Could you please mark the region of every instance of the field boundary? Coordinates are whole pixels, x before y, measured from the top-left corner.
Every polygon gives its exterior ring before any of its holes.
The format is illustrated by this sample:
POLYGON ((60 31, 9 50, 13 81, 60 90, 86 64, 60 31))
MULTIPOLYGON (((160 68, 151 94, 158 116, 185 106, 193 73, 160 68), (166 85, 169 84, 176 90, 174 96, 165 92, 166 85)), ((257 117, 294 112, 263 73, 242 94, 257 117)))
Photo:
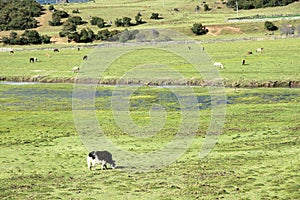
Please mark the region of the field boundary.
MULTIPOLYGON (((285 35, 277 36, 273 35, 268 37, 251 37, 231 38, 226 38, 210 39, 198 41, 195 42, 198 44, 216 43, 225 42, 229 42, 250 41, 254 41, 271 40, 275 40, 291 38, 299 38, 300 34, 296 35, 291 35, 287 36, 285 35)), ((61 49, 71 49, 84 48, 107 47, 105 48, 113 47, 128 46, 133 45, 134 47, 134 43, 127 42, 129 43, 103 42, 105 43, 91 44, 80 45, 66 46, 62 46, 58 48, 61 49)), ((12 47, 2 47, 0 48, 0 52, 10 52, 11 50, 18 51, 25 51, 48 50, 52 50, 57 47, 52 46, 54 47, 38 47, 28 48, 16 47, 18 48, 12 47)), ((176 42, 177 44, 184 43, 186 44, 190 42, 180 41, 167 41, 170 42, 176 42)), ((144 44, 146 45, 151 44, 155 44, 150 42, 146 42, 144 44)))

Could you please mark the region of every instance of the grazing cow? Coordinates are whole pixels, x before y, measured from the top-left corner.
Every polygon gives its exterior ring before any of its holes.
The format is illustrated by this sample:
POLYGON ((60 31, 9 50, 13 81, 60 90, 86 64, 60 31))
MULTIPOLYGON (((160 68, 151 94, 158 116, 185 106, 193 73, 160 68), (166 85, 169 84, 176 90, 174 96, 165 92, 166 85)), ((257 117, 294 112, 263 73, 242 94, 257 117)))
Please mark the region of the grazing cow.
POLYGON ((256 48, 256 52, 262 52, 264 48, 258 48, 257 50, 256 48))
POLYGON ((253 52, 251 51, 246 53, 249 55, 253 54, 253 52))
POLYGON ((83 60, 87 60, 88 58, 87 54, 86 56, 85 54, 83 57, 83 60))
POLYGON ((30 64, 32 62, 37 62, 37 58, 30 58, 29 60, 30 64))
POLYGON ((77 50, 80 51, 80 48, 78 46, 77 50))
POLYGON ((59 49, 56 48, 52 50, 55 52, 59 52, 59 49))
POLYGON ((215 62, 214 65, 216 67, 224 68, 223 64, 219 62, 215 62))
POLYGON ((13 54, 15 52, 12 50, 10 50, 10 53, 13 54))
POLYGON ((96 164, 100 164, 101 162, 102 168, 103 169, 107 169, 107 168, 106 164, 109 163, 113 170, 114 168, 115 170, 115 162, 112 158, 112 154, 107 151, 93 151, 89 153, 87 157, 87 161, 88 169, 91 170, 93 166, 95 169, 96 164))
POLYGON ((245 61, 246 62, 244 58, 242 61, 242 65, 245 65, 245 61))
POLYGON ((191 46, 188 46, 188 49, 191 50, 191 46))
POLYGON ((72 68, 72 72, 74 73, 78 73, 80 69, 79 66, 76 66, 72 68))

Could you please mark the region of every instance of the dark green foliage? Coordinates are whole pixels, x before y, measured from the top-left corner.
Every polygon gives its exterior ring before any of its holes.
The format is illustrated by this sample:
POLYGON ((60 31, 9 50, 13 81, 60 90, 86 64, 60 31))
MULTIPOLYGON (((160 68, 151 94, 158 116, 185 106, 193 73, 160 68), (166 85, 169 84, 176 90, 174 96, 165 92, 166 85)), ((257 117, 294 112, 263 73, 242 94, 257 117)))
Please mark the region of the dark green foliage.
POLYGON ((151 17, 149 18, 152 19, 157 19, 155 20, 159 19, 159 13, 152 13, 151 17))
MULTIPOLYGON (((299 0, 246 0, 248 1, 242 0, 238 0, 238 8, 241 9, 251 9, 269 7, 284 6, 297 1, 299 0)), ((225 4, 229 7, 236 9, 236 0, 228 0, 227 4, 225 4)))
POLYGON ((0 30, 23 30, 37 27, 37 22, 34 18, 34 17, 38 17, 41 15, 42 7, 41 5, 33 0, 21 0, 23 1, 15 0, 9 0, 5 1, 0 1, 0 30))
POLYGON ((56 10, 55 10, 52 15, 52 21, 47 22, 50 24, 48 25, 54 26, 58 26, 62 25, 61 20, 62 18, 66 18, 70 16, 69 15, 66 11, 56 10))
POLYGON ((127 17, 123 17, 123 26, 128 27, 131 25, 131 18, 127 17))
POLYGON ((212 9, 210 8, 209 8, 208 4, 204 4, 204 11, 210 11, 212 9))
POLYGON ((122 19, 117 18, 115 21, 115 26, 119 27, 122 26, 123 26, 123 24, 122 19))
POLYGON ((48 10, 53 11, 51 10, 55 10, 54 6, 53 5, 49 5, 48 10))
MULTIPOLYGON (((69 32, 65 35, 68 37, 69 41, 73 41, 72 40, 76 42, 85 42, 85 43, 89 42, 93 42, 96 38, 95 34, 94 33, 91 29, 87 28, 88 29, 83 29, 79 32, 81 33, 75 32, 69 32)), ((64 34, 63 32, 62 34, 64 34)))
POLYGON ((69 14, 65 11, 59 10, 55 10, 52 15, 56 15, 62 17, 60 18, 65 18, 69 17, 69 14))
POLYGON ((89 22, 93 25, 97 25, 100 29, 101 28, 105 27, 105 24, 104 19, 103 19, 99 17, 92 17, 91 21, 89 22))
POLYGON ((48 22, 50 26, 58 26, 62 25, 61 21, 61 17, 58 15, 52 15, 52 21, 48 21, 48 22))
POLYGON ((118 18, 115 20, 115 25, 118 27, 122 26, 125 27, 129 27, 131 24, 131 18, 127 17, 123 17, 122 19, 118 18))
POLYGON ((119 39, 118 35, 122 32, 118 30, 114 30, 110 31, 107 29, 99 31, 98 32, 96 36, 97 41, 98 40, 109 41, 118 41, 119 39))
POLYGON ((278 30, 278 27, 273 24, 272 22, 266 21, 264 25, 266 30, 270 31, 274 31, 278 30))
POLYGON ((136 17, 135 15, 136 24, 142 24, 143 22, 141 16, 142 16, 141 13, 137 13, 136 17))
POLYGON ((51 37, 47 35, 42 35, 41 37, 42 43, 47 44, 51 43, 51 37))
POLYGON ((195 33, 197 35, 203 35, 207 33, 208 31, 208 29, 200 23, 195 23, 191 29, 193 33, 195 33))
POLYGON ((10 37, 3 37, 3 44, 18 45, 37 44, 46 43, 50 43, 51 41, 50 42, 51 37, 44 35, 40 36, 40 34, 35 30, 26 30, 20 36, 15 32, 11 32, 9 36, 10 37))
POLYGON ((76 14, 80 13, 78 9, 74 10, 73 9, 72 13, 76 14))
POLYGON ((84 23, 82 20, 83 19, 79 16, 71 16, 73 17, 68 17, 67 21, 65 22, 69 22, 72 23, 76 25, 80 25, 84 23))

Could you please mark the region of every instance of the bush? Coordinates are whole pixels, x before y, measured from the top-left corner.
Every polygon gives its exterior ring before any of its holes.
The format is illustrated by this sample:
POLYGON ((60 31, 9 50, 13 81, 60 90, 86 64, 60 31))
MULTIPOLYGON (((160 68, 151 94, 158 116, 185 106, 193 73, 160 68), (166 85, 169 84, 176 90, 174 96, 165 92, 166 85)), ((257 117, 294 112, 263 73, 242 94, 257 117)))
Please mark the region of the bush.
POLYGON ((53 5, 49 5, 48 10, 53 11, 51 10, 55 10, 54 6, 53 5))
POLYGON ((99 17, 92 17, 91 21, 89 22, 93 25, 97 25, 100 29, 101 28, 105 27, 105 24, 104 19, 103 19, 99 17))
POLYGON ((135 15, 136 24, 139 25, 137 24, 142 24, 143 22, 141 16, 142 16, 141 13, 137 13, 136 17, 135 15))
POLYGON ((58 26, 62 25, 61 21, 61 17, 57 15, 52 15, 52 21, 48 21, 49 25, 52 26, 58 26))
POLYGON ((79 16, 71 16, 73 17, 68 17, 67 21, 65 22, 69 22, 72 23, 76 25, 80 25, 83 24, 82 18, 79 16))
POLYGON ((155 20, 159 19, 159 13, 152 13, 151 17, 149 18, 152 19, 157 19, 155 20))
POLYGON ((209 4, 204 4, 204 11, 209 11, 210 9, 208 5, 209 4))
POLYGON ((80 13, 78 9, 74 10, 73 9, 72 13, 77 14, 79 14, 80 13))
POLYGON ((278 30, 278 27, 273 24, 272 22, 266 21, 264 25, 266 30, 270 31, 274 31, 278 30))
POLYGON ((115 25, 118 27, 122 26, 125 27, 129 27, 131 24, 131 18, 127 17, 123 17, 122 19, 117 18, 115 21, 115 25))
POLYGON ((208 31, 208 29, 200 23, 195 23, 191 29, 193 33, 195 33, 197 35, 203 35, 207 33, 208 31))

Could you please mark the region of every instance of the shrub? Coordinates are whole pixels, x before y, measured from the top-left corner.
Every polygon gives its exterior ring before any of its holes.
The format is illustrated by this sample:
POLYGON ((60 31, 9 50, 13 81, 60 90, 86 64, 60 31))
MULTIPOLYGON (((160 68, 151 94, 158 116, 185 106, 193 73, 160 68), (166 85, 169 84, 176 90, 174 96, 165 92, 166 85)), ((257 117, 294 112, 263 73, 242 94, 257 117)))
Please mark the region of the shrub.
POLYGON ((74 10, 71 12, 75 14, 78 13, 76 14, 80 13, 78 9, 74 10))
POLYGON ((142 24, 143 22, 141 16, 142 16, 141 13, 137 13, 136 17, 135 15, 136 24, 142 24))
POLYGON ((103 19, 99 17, 92 17, 91 21, 89 22, 93 25, 97 25, 100 29, 101 28, 105 27, 105 24, 104 19, 103 19))
POLYGON ((55 10, 54 6, 53 5, 49 5, 48 10, 53 11, 51 10, 55 10))
POLYGON ((266 21, 264 25, 266 30, 270 31, 274 31, 278 30, 278 27, 273 24, 272 22, 266 21))
POLYGON ((159 19, 159 13, 152 13, 151 17, 149 18, 152 19, 157 19, 155 20, 159 19))
POLYGON ((200 23, 195 23, 191 29, 193 33, 195 33, 197 35, 203 35, 207 33, 208 31, 208 29, 200 23))
POLYGON ((68 17, 67 21, 65 22, 69 22, 72 23, 76 25, 80 25, 83 24, 82 18, 79 16, 71 16, 73 17, 68 17))

